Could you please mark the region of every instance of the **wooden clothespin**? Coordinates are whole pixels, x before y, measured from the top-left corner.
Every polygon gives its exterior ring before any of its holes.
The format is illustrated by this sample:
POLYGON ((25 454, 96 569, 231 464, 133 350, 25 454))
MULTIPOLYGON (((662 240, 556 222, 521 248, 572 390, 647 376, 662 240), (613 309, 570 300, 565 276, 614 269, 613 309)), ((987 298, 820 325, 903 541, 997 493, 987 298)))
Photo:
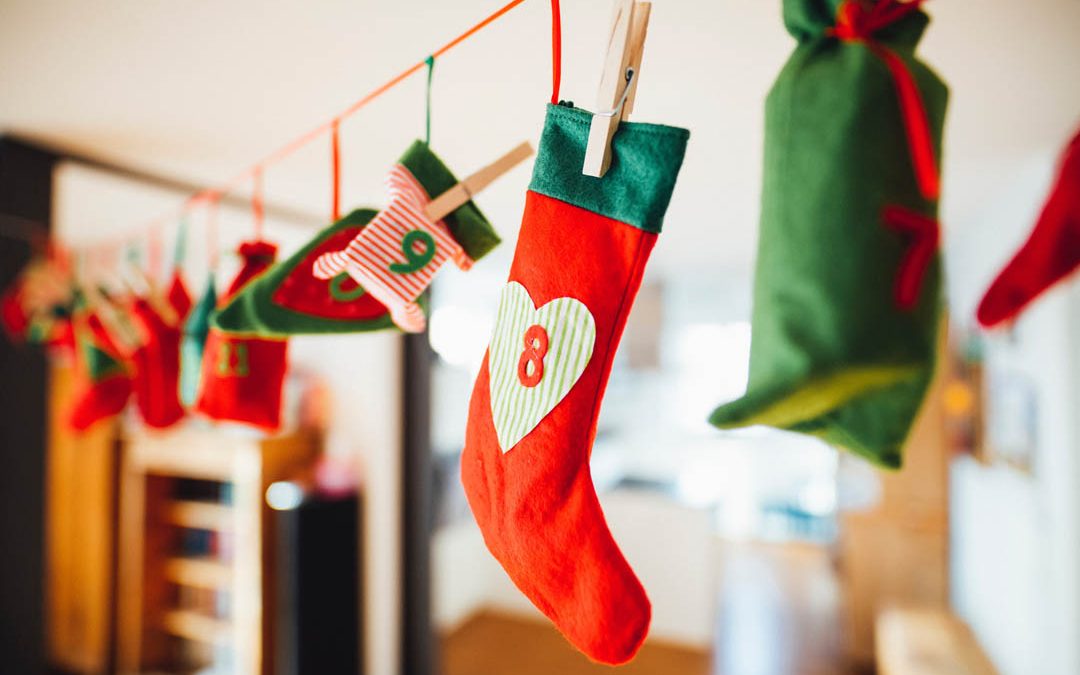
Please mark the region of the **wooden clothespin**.
POLYGON ((652 3, 630 0, 616 0, 608 41, 608 47, 598 95, 597 112, 592 119, 582 174, 595 177, 603 177, 611 165, 611 141, 621 120, 627 119, 632 110, 640 73, 644 46, 652 3))
POLYGON ((515 166, 532 155, 534 150, 528 141, 522 143, 495 161, 469 176, 431 201, 424 211, 430 219, 437 222, 467 202, 488 185, 515 166))

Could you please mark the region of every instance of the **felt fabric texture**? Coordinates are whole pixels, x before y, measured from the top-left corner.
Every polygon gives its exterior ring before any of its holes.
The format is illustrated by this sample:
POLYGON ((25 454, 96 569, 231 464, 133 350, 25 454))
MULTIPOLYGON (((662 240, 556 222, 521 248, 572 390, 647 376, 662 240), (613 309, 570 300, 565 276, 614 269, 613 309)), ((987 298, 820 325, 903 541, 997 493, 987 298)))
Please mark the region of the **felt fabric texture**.
MULTIPOLYGON (((135 351, 132 359, 135 371, 133 383, 136 407, 144 424, 154 429, 165 429, 179 422, 185 415, 179 392, 181 331, 179 325, 170 325, 155 311, 149 302, 139 298, 133 305, 133 315, 145 338, 142 345, 135 351)), ((170 300, 175 310, 176 302, 171 291, 170 300)))
POLYGON ((591 113, 566 103, 548 105, 542 138, 550 151, 537 157, 530 188, 534 192, 563 200, 587 210, 650 232, 660 232, 681 163, 688 134, 663 125, 629 124, 620 126, 613 141, 619 152, 613 152, 611 166, 603 180, 584 175, 578 166, 563 159, 566 155, 575 156, 581 151, 582 139, 587 139, 592 117, 591 113))
POLYGON ((193 302, 183 278, 182 273, 178 267, 173 273, 167 292, 167 300, 182 321, 192 309, 193 302))
POLYGON ((387 202, 382 211, 343 249, 326 253, 315 261, 312 271, 313 277, 329 281, 344 272, 357 284, 387 308, 395 324, 405 332, 420 333, 426 329, 426 318, 417 300, 428 288, 443 265, 452 260, 462 271, 470 269, 473 262, 449 232, 445 223, 431 220, 424 211, 431 200, 425 190, 403 164, 393 166, 386 179, 387 202))
POLYGON ((942 311, 940 255, 914 234, 920 219, 936 221, 938 204, 924 196, 915 173, 894 75, 878 53, 888 48, 911 73, 924 103, 935 157, 939 157, 948 94, 944 82, 915 56, 915 48, 929 20, 919 9, 874 33, 875 47, 830 36, 841 0, 784 0, 784 21, 799 43, 767 97, 764 179, 755 284, 749 385, 744 397, 716 409, 709 420, 720 429, 762 425, 813 435, 887 468, 902 465, 902 448, 932 377, 942 311), (912 262, 922 265, 913 286, 912 262), (909 304, 902 303, 899 290, 907 288, 909 304))
MULTIPOLYGON (((461 245, 468 257, 474 261, 480 260, 493 250, 501 241, 491 224, 474 202, 470 200, 447 215, 443 219, 452 236, 461 245)), ((399 161, 420 183, 432 200, 456 185, 459 181, 440 158, 435 154, 425 142, 417 140, 404 152, 399 161)))
POLYGON ((123 411, 132 393, 132 382, 130 370, 119 355, 119 351, 97 315, 80 310, 73 322, 73 333, 76 343, 75 377, 76 381, 72 405, 68 413, 68 424, 74 431, 84 431, 100 421, 114 417, 123 411))
POLYGON ((52 306, 45 314, 32 317, 25 336, 28 343, 44 345, 52 355, 62 358, 74 358, 77 349, 73 326, 74 302, 69 301, 52 306))
POLYGON ((267 431, 276 431, 280 426, 282 390, 287 368, 287 342, 283 340, 271 340, 234 337, 212 327, 207 338, 199 399, 196 406, 197 411, 214 420, 242 423, 267 431))
MULTIPOLYGON (((271 268, 254 283, 247 286, 221 309, 216 317, 216 326, 231 333, 277 338, 300 334, 327 334, 365 332, 394 328, 394 324, 385 306, 343 272, 332 279, 318 279, 312 273, 313 264, 324 254, 342 250, 375 218, 378 212, 368 209, 357 209, 322 231, 292 256, 271 268)), ((446 227, 472 260, 477 260, 488 254, 500 241, 490 223, 473 202, 468 201, 443 219, 446 227)), ((409 171, 432 198, 457 184, 458 180, 435 153, 422 141, 415 141, 398 161, 409 171)))
POLYGON ((203 294, 188 316, 184 324, 181 347, 180 394, 182 404, 187 407, 193 406, 197 400, 205 347, 210 328, 211 316, 217 304, 217 294, 214 276, 210 274, 203 294))
POLYGON ((315 238, 286 260, 272 267, 254 283, 232 298, 216 315, 215 322, 221 329, 232 333, 273 337, 282 337, 295 334, 325 334, 363 332, 393 328, 393 323, 385 307, 361 288, 345 274, 331 280, 319 280, 312 275, 312 265, 324 253, 345 247, 378 212, 368 209, 357 209, 318 234, 315 238))
MULTIPOLYGON (((216 315, 212 315, 205 348, 196 411, 214 420, 238 422, 268 431, 279 429, 282 392, 287 366, 287 340, 263 339, 247 335, 230 333, 217 324, 216 315)), ((241 245, 238 251, 244 262, 237 276, 230 285, 225 297, 226 301, 243 290, 246 284, 254 282, 273 265, 276 246, 265 242, 249 242, 241 245)))
MULTIPOLYGON (((569 192, 547 195, 530 188, 504 300, 522 297, 499 309, 501 320, 472 392, 461 475, 469 503, 489 549, 517 586, 554 624, 571 643, 594 661, 617 665, 633 658, 646 635, 651 617, 650 600, 610 534, 592 483, 588 463, 596 430, 597 417, 618 343, 657 234, 570 203, 578 195, 569 192), (540 395, 550 410, 534 426, 514 427, 513 416, 496 418, 492 410, 504 396, 528 402, 540 395), (504 344, 518 345, 520 354, 510 352, 508 373, 491 370, 504 344), (536 314, 519 325, 531 324, 521 335, 503 335, 516 324, 504 320, 536 309, 536 314), (545 376, 565 377, 573 383, 563 396, 561 386, 542 391, 545 376), (592 342, 587 362, 577 378, 571 352, 580 354, 592 342), (551 324, 543 315, 547 306, 571 323, 551 324), (563 335, 573 338, 573 343, 560 344, 563 335)), ((550 186, 550 171, 581 171, 588 130, 556 108, 549 108, 532 184, 550 186)), ((626 166, 625 158, 647 152, 640 145, 667 148, 668 154, 658 158, 676 174, 689 136, 685 129, 624 123, 615 135, 613 167, 626 166)), ((675 177, 611 170, 592 190, 628 195, 634 182, 642 194, 654 193, 656 180, 672 185, 675 177)), ((646 202, 638 206, 622 201, 619 211, 636 222, 658 222, 661 216, 646 202)))
POLYGON ((19 344, 25 341, 30 327, 30 317, 22 302, 22 283, 16 283, 6 289, 0 297, 0 324, 8 338, 13 344, 19 344))
POLYGON ((984 296, 977 311, 978 321, 985 327, 993 327, 1014 319, 1040 295, 1080 267, 1080 130, 1063 153, 1054 185, 1029 238, 998 275, 984 296))

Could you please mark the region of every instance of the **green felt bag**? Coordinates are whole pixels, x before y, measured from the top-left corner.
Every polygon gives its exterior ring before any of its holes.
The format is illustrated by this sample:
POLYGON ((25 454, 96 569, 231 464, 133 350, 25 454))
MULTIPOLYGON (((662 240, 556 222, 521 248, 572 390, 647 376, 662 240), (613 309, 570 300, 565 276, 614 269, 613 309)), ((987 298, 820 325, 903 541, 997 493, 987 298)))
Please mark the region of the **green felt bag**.
POLYGON ((839 39, 834 31, 839 11, 870 13, 897 7, 893 2, 843 3, 839 0, 784 0, 784 21, 799 43, 767 97, 764 179, 754 299, 749 387, 744 397, 714 410, 709 422, 721 428, 764 425, 813 435, 886 467, 900 467, 904 443, 932 377, 942 309, 940 258, 937 253, 937 195, 921 188, 896 73, 888 68, 887 57, 904 66, 924 105, 931 169, 936 176, 948 90, 937 76, 915 57, 915 47, 930 20, 916 7, 859 39, 839 39), (920 242, 887 221, 890 208, 934 224, 920 242), (906 283, 906 302, 899 298, 906 283))

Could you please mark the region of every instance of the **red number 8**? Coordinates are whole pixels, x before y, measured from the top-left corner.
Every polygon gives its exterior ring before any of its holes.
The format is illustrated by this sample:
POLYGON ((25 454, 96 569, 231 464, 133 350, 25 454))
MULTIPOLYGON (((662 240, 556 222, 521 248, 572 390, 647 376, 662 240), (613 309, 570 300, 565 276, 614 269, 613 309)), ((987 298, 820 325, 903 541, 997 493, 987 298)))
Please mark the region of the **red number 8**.
POLYGON ((549 337, 545 329, 537 324, 528 328, 524 334, 524 350, 519 360, 518 367, 518 378, 522 385, 529 388, 535 387, 541 382, 544 372, 544 358, 548 352, 549 344, 549 337))

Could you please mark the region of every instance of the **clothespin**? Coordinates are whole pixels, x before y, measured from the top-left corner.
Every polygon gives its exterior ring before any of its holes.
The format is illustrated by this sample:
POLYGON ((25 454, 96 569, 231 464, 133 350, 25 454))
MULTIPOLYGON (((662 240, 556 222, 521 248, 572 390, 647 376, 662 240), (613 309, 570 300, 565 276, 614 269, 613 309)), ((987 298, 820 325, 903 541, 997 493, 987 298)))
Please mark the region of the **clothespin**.
POLYGON ((464 204, 488 185, 534 153, 532 147, 528 141, 522 143, 495 161, 469 176, 431 201, 424 211, 430 219, 437 222, 464 204))
POLYGON ((652 3, 630 0, 616 0, 608 41, 608 47, 599 89, 597 106, 598 112, 593 115, 583 167, 583 175, 603 177, 611 164, 611 141, 621 121, 628 118, 633 106, 640 74, 644 46, 652 3))

